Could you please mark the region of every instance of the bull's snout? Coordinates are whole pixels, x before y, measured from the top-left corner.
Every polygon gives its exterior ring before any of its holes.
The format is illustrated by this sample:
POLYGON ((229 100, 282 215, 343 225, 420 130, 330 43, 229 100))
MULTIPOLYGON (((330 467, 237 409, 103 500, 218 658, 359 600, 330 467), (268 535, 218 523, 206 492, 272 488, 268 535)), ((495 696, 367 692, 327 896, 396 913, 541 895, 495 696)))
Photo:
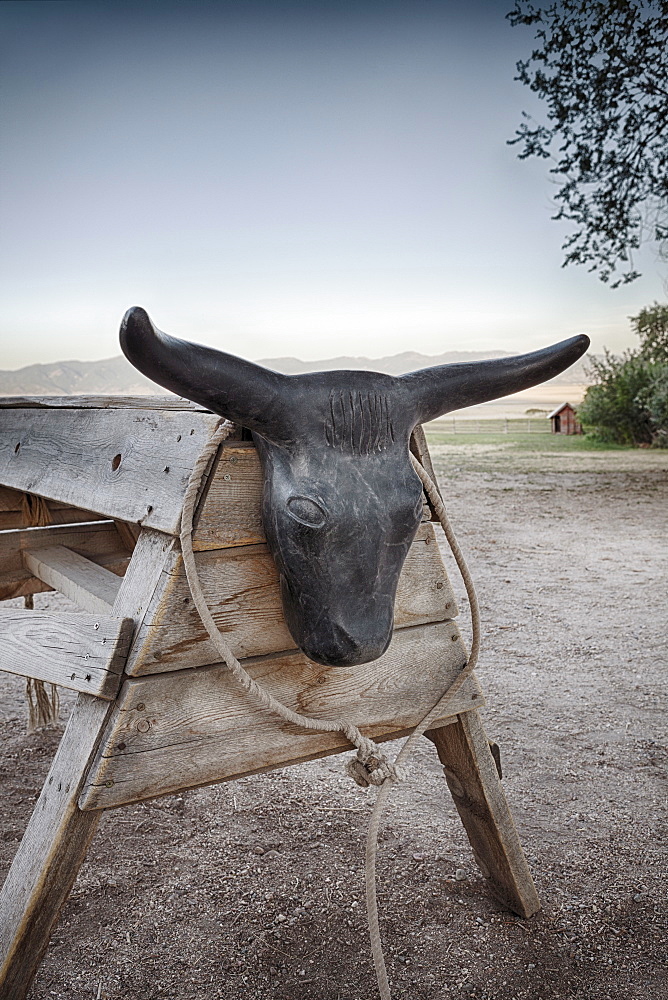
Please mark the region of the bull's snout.
POLYGON ((322 627, 308 635, 302 636, 299 642, 300 647, 309 658, 322 665, 334 667, 351 667, 372 661, 380 657, 387 649, 391 640, 393 623, 391 613, 383 628, 376 627, 371 631, 367 627, 356 631, 349 630, 332 621, 322 623, 322 627))
POLYGON ((335 667, 350 667, 373 661, 384 654, 391 641, 394 622, 394 607, 393 594, 365 601, 360 593, 333 594, 300 594, 296 600, 284 576, 280 578, 286 624, 296 644, 308 658, 321 665, 335 667))

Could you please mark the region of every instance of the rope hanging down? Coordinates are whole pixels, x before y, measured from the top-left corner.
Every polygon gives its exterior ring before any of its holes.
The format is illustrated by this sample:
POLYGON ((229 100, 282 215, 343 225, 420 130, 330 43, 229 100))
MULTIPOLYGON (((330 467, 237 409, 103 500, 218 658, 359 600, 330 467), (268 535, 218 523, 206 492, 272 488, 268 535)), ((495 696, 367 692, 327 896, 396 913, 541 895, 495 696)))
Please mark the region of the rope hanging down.
POLYGON ((361 786, 375 785, 379 788, 370 819, 366 852, 366 897, 371 947, 381 1000, 391 1000, 380 935, 376 894, 376 858, 378 833, 381 817, 393 782, 403 780, 402 766, 412 752, 418 740, 436 720, 447 715, 447 708, 475 668, 480 647, 480 616, 474 586, 463 555, 449 523, 443 502, 435 484, 419 461, 410 453, 411 463, 420 479, 443 529, 464 582, 469 601, 472 621, 472 644, 468 661, 456 678, 407 739, 393 763, 389 761, 373 741, 363 736, 357 727, 343 720, 314 719, 293 711, 256 683, 242 666, 218 628, 205 600, 196 567, 192 545, 193 518, 200 487, 220 444, 228 437, 233 427, 232 423, 221 421, 195 464, 187 487, 181 516, 180 539, 185 570, 193 600, 203 623, 217 651, 240 686, 262 706, 287 721, 306 729, 322 732, 341 732, 357 749, 357 756, 347 762, 346 771, 361 786))

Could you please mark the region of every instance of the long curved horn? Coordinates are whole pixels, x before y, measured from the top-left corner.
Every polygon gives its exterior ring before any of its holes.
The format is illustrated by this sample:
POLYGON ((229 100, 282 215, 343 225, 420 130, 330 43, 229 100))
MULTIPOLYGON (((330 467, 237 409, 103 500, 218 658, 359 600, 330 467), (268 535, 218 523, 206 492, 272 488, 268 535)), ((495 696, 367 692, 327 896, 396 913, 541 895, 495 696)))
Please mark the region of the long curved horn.
POLYGON ((145 375, 162 386, 271 439, 282 438, 288 431, 284 403, 287 377, 232 355, 202 345, 191 343, 168 335, 155 328, 143 307, 132 307, 124 316, 120 330, 120 346, 128 360, 145 375))
POLYGON ((419 370, 399 378, 402 388, 414 406, 420 423, 432 420, 449 411, 485 402, 532 387, 559 374, 580 358, 588 348, 590 341, 586 335, 579 335, 538 351, 518 356, 467 363, 450 364, 419 370))

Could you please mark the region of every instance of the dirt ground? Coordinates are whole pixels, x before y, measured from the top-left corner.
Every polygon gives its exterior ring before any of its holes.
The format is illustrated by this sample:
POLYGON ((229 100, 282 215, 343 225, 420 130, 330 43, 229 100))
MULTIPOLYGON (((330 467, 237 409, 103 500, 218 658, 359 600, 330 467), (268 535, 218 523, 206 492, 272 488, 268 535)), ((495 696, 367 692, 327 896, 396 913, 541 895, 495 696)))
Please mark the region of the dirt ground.
MULTIPOLYGON (((570 998, 661 1000, 668 998, 666 632, 666 513, 668 509, 668 455, 645 451, 534 455, 496 446, 436 446, 434 453, 450 512, 478 585, 484 623, 484 645, 478 674, 488 699, 483 716, 488 733, 501 747, 505 787, 544 908, 530 921, 510 916, 491 897, 478 873, 431 744, 423 741, 408 782, 394 790, 379 851, 381 917, 394 1000, 470 997, 482 1000, 564 1000, 570 998)), ((363 899, 364 836, 372 798, 342 775, 342 756, 106 813, 30 993, 31 1000, 225 998, 229 1000, 371 1000, 377 995, 370 959, 363 899)), ((57 744, 58 733, 26 734, 21 680, 0 674, 2 759, 0 774, 0 874, 11 861, 57 744)), ((65 599, 46 594, 35 600, 43 608, 65 599)))

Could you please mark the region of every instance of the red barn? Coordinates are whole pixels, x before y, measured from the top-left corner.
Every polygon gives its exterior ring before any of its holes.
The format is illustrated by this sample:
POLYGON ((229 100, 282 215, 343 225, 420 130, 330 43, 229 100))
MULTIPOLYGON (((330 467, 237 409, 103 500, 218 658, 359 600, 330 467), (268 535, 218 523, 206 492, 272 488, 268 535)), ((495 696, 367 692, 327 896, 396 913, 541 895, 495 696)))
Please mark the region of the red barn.
POLYGON ((581 426, 577 419, 575 410, 570 403, 565 402, 549 414, 549 418, 551 421, 551 427, 552 433, 558 433, 571 435, 582 433, 581 426))

